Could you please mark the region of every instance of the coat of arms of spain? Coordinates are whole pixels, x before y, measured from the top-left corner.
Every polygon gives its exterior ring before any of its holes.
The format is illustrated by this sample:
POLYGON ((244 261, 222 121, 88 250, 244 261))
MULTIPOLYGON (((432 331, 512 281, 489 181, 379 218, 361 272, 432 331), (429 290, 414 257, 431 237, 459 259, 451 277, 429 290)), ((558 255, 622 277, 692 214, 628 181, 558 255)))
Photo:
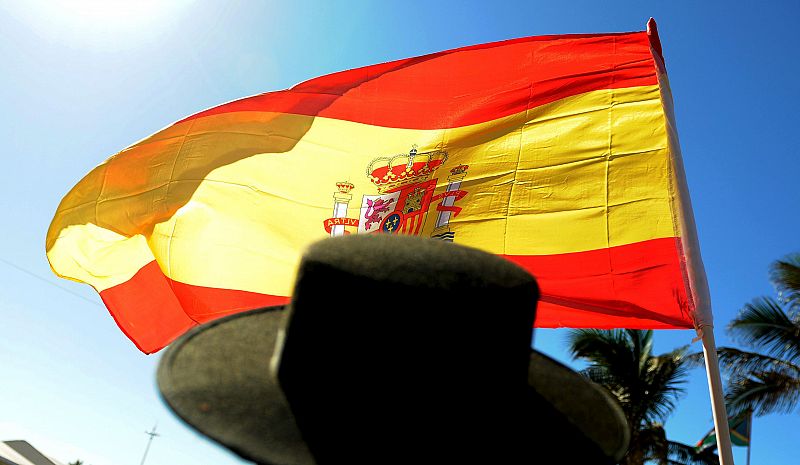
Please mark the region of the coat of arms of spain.
POLYGON ((378 193, 362 195, 358 218, 346 217, 355 185, 348 181, 337 182, 332 216, 324 221, 324 230, 332 236, 338 236, 355 232, 359 234, 384 233, 395 234, 420 235, 431 207, 435 204, 436 222, 431 237, 453 242, 454 234, 450 229, 450 220, 459 214, 461 207, 454 205, 468 193, 460 188, 468 169, 468 165, 459 165, 450 170, 445 191, 434 195, 438 179, 434 176, 448 158, 447 152, 440 150, 419 152, 414 145, 408 153, 374 158, 367 167, 366 176, 376 189, 378 193), (348 231, 348 227, 356 229, 348 231))

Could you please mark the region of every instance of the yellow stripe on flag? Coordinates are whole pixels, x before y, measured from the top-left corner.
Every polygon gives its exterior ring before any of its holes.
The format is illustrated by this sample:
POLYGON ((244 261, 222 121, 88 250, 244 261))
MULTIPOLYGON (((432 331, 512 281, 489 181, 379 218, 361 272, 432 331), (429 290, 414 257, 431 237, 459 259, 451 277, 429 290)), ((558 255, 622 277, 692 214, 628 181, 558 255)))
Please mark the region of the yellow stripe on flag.
MULTIPOLYGON (((64 199, 76 205, 63 211, 57 221, 68 225, 52 243, 48 255, 55 269, 103 290, 130 279, 143 265, 155 259, 170 279, 201 286, 252 291, 273 295, 289 295, 299 254, 307 244, 326 235, 321 222, 331 216, 337 181, 349 181, 353 186, 347 217, 359 218, 362 195, 377 195, 376 187, 367 179, 366 168, 375 157, 404 153, 415 143, 421 152, 436 149, 447 151, 448 160, 433 176, 438 178, 436 195, 445 189, 450 168, 468 164, 468 173, 460 188, 468 193, 459 203, 463 210, 449 222, 460 244, 477 246, 494 253, 513 255, 544 255, 586 251, 679 235, 672 222, 666 126, 657 85, 595 91, 570 97, 522 113, 471 126, 436 130, 396 129, 320 117, 245 112, 213 115, 179 124, 124 151, 128 159, 156 159, 131 173, 132 161, 112 159, 95 171, 116 179, 115 171, 148 179, 148 188, 131 193, 106 181, 97 214, 87 199, 64 199), (209 168, 206 153, 229 153, 209 168), (75 267, 62 265, 86 253, 93 255, 75 267), (190 143, 192 157, 176 157, 190 143), (86 245, 93 240, 102 243, 101 253, 86 245), (102 228, 113 223, 115 232, 102 228), (287 124, 262 124, 265 120, 287 124)), ((437 211, 431 208, 421 235, 431 235, 437 211)), ((81 182, 73 193, 82 196, 81 182)), ((99 194, 88 189, 88 198, 99 194)))

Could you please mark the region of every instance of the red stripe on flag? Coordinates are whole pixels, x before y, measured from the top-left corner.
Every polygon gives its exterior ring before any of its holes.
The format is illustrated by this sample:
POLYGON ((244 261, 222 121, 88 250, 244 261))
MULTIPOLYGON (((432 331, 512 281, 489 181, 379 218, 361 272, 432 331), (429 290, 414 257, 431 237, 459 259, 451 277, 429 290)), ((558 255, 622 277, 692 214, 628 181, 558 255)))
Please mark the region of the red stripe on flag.
POLYGON ((197 323, 188 316, 172 289, 170 281, 161 271, 157 263, 153 261, 142 268, 128 281, 100 292, 100 296, 119 327, 144 354, 156 352, 181 335, 197 323))
MULTIPOLYGON (((689 305, 679 259, 680 239, 665 238, 592 251, 544 256, 505 256, 531 272, 537 278, 542 294, 535 325, 539 327, 557 327, 683 329, 693 327, 689 305)), ((164 347, 191 327, 230 314, 259 307, 286 304, 290 298, 244 291, 203 287, 177 282, 166 277, 154 261, 139 271, 131 280, 99 293, 122 331, 145 353, 153 353, 164 347)))
POLYGON ((101 297, 119 327, 143 353, 154 353, 161 349, 192 327, 230 314, 261 307, 285 304, 289 301, 289 297, 268 295, 245 291, 213 288, 191 285, 172 280, 164 275, 157 263, 153 261, 143 267, 128 281, 100 292, 101 297))
POLYGON ((584 252, 542 256, 505 256, 529 271, 537 278, 542 294, 535 326, 552 328, 559 327, 587 328, 682 329, 693 327, 693 309, 687 295, 688 286, 684 280, 680 256, 681 244, 679 238, 662 238, 626 245, 584 252))
POLYGON ((443 129, 481 123, 508 116, 567 97, 591 91, 658 84, 649 38, 646 32, 619 34, 531 37, 468 47, 339 72, 306 81, 287 90, 267 93, 235 101, 196 114, 181 121, 225 113, 247 111, 287 113, 332 118, 379 126, 418 129, 443 129))

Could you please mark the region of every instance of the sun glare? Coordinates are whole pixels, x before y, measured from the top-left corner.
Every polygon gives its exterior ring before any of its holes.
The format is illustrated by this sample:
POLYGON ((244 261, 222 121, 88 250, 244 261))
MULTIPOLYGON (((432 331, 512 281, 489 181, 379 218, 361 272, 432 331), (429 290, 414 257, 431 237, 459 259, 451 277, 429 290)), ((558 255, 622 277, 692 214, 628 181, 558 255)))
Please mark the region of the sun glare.
POLYGON ((152 39, 156 35, 161 32, 186 9, 191 6, 194 0, 56 0, 29 0, 9 5, 10 13, 28 25, 40 36, 79 46, 108 49, 134 46, 152 39))

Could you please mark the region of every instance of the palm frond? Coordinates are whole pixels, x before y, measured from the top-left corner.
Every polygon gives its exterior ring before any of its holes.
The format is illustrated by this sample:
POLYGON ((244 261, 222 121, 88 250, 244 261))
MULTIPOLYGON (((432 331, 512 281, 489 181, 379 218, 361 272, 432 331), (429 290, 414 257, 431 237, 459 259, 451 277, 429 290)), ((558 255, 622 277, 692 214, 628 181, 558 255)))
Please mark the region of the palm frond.
POLYGON ((777 301, 771 298, 762 297, 752 301, 743 308, 740 313, 729 325, 729 330, 740 340, 744 343, 761 349, 768 354, 794 361, 800 358, 800 322, 792 321, 777 301))
POLYGON ((719 465, 719 457, 715 454, 711 448, 704 449, 703 451, 699 452, 692 446, 678 442, 673 441, 669 441, 668 448, 668 454, 670 463, 685 465, 719 465))
POLYGON ((638 361, 639 368, 640 372, 646 370, 646 365, 652 353, 653 339, 653 334, 652 330, 634 330, 630 329, 625 331, 631 341, 633 341, 634 354, 634 359, 638 361))
POLYGON ((594 382, 604 387, 614 395, 620 403, 625 403, 629 396, 629 392, 625 389, 621 388, 618 378, 609 373, 609 371, 604 368, 596 366, 590 366, 580 372, 594 382))
POLYGON ((729 407, 729 415, 734 416, 749 409, 759 416, 771 413, 789 413, 800 407, 800 378, 773 371, 756 371, 744 373, 740 376, 734 376, 729 382, 729 386, 726 395, 726 402, 729 407))
POLYGON ((573 357, 583 359, 595 364, 607 366, 620 361, 630 362, 631 358, 632 345, 624 330, 577 329, 569 331, 567 335, 567 342, 573 357))
POLYGON ((582 329, 570 331, 568 341, 573 357, 588 361, 590 365, 581 373, 607 389, 619 402, 626 417, 631 425, 644 425, 664 420, 674 410, 678 398, 683 394, 688 367, 684 363, 687 347, 683 347, 657 357, 652 354, 653 340, 653 331, 625 330, 609 330, 582 329))
POLYGON ((643 386, 642 397, 647 400, 643 403, 649 406, 644 415, 645 420, 653 422, 666 419, 672 412, 676 406, 677 399, 685 393, 685 385, 688 372, 688 368, 683 361, 688 347, 683 347, 667 354, 650 358, 647 369, 643 377, 643 386))
POLYGON ((689 368, 696 368, 705 366, 704 356, 704 352, 694 352, 696 353, 687 354, 684 361, 688 369, 689 368))
POLYGON ((638 382, 634 378, 638 376, 638 362, 634 354, 633 342, 626 330, 616 330, 608 331, 592 329, 581 329, 569 331, 567 338, 573 357, 587 361, 591 365, 581 372, 590 379, 608 390, 618 401, 630 424, 638 424, 641 420, 641 415, 636 411, 635 404, 637 397, 633 395, 630 388, 638 382))
MULTIPOLYGON (((605 370, 605 378, 610 382, 623 383, 630 376, 632 371, 635 373, 638 362, 633 355, 632 343, 625 330, 615 330, 607 331, 592 329, 571 330, 567 335, 567 339, 573 358, 585 360, 595 367, 605 370)), ((593 377, 592 379, 604 385, 602 381, 593 377)))
POLYGON ((636 443, 635 447, 639 450, 645 462, 649 461, 661 464, 667 463, 668 457, 668 448, 669 442, 666 437, 666 432, 662 424, 657 422, 653 422, 642 425, 635 438, 636 443))
POLYGON ((770 273, 771 280, 775 285, 783 300, 789 302, 800 303, 800 254, 796 253, 787 256, 783 259, 777 261, 771 266, 770 273))
POLYGON ((678 442, 667 440, 663 426, 659 423, 650 423, 642 428, 639 433, 637 440, 644 449, 644 460, 659 464, 682 465, 719 465, 719 457, 710 449, 706 449, 698 453, 693 446, 678 442))
POLYGON ((789 361, 767 355, 745 351, 739 349, 726 347, 722 347, 718 349, 718 358, 721 366, 727 373, 772 372, 777 372, 782 373, 788 376, 800 377, 800 366, 789 361))

